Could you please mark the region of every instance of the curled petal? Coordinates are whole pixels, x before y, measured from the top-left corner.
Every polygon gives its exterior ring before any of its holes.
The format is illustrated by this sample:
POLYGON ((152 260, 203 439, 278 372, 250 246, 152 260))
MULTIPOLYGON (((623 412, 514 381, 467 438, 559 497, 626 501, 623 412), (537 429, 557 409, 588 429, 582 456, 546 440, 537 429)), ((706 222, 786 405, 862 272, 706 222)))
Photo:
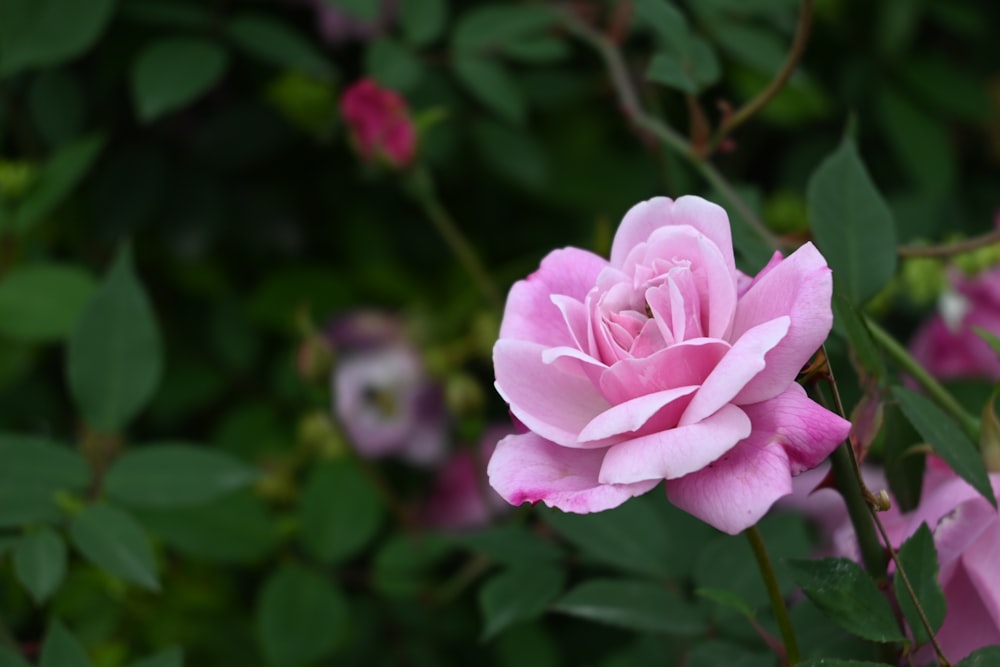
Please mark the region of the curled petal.
POLYGON ((832 326, 832 276, 825 260, 811 243, 807 243, 772 269, 751 287, 738 303, 732 336, 736 339, 755 326, 782 316, 790 317, 789 330, 783 341, 766 355, 766 368, 742 390, 736 400, 739 405, 754 403, 776 396, 793 382, 800 370, 825 340, 832 326))
POLYGON ((656 422, 655 426, 660 429, 673 428, 687 404, 687 398, 697 390, 697 386, 686 386, 647 394, 613 406, 593 419, 580 433, 580 441, 596 441, 637 432, 653 420, 656 422))
POLYGON ((630 483, 652 479, 675 479, 700 469, 714 461, 731 449, 751 432, 751 422, 742 410, 732 405, 726 405, 715 414, 700 422, 638 437, 612 446, 608 450, 601 469, 600 480, 607 483, 630 483))
POLYGON ((533 433, 508 436, 500 441, 489 463, 487 472, 491 486, 506 500, 512 504, 543 502, 548 506, 576 513, 598 512, 615 507, 634 496, 643 494, 653 488, 660 480, 643 481, 635 484, 604 484, 599 482, 598 475, 605 450, 582 450, 565 448, 548 441, 533 433))
MULTIPOLYGON (((495 344, 493 354, 497 391, 508 404, 513 415, 532 431, 559 444, 574 445, 577 441, 580 430, 596 416, 611 407, 584 372, 571 372, 560 362, 546 363, 543 358, 547 347, 532 342, 501 339, 495 344)), ((577 361, 566 357, 562 358, 569 362, 577 361)))

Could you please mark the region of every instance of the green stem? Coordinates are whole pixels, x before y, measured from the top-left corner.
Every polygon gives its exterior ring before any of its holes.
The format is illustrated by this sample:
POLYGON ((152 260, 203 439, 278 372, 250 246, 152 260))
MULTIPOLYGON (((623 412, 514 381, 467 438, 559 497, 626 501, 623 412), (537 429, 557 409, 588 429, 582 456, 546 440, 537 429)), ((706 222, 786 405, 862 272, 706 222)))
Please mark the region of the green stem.
POLYGON ((949 392, 914 359, 905 348, 871 318, 866 317, 865 322, 872 336, 887 354, 891 358, 923 388, 931 398, 961 426, 974 442, 979 442, 980 425, 978 420, 967 412, 949 392))
POLYGON ((421 205, 435 228, 473 280, 484 297, 493 305, 499 307, 503 306, 503 297, 473 248, 438 197, 429 170, 419 166, 412 174, 409 184, 409 191, 421 205))
POLYGON ((844 442, 831 455, 832 470, 837 487, 845 501, 850 519, 856 535, 863 562, 867 571, 876 581, 885 581, 887 568, 886 553, 877 537, 863 486, 855 467, 849 442, 844 442))
POLYGON ((793 628, 766 546, 756 525, 748 528, 745 532, 754 554, 763 580, 767 589, 770 600, 782 637, 786 653, 787 663, 792 666, 800 661, 800 652, 793 628))

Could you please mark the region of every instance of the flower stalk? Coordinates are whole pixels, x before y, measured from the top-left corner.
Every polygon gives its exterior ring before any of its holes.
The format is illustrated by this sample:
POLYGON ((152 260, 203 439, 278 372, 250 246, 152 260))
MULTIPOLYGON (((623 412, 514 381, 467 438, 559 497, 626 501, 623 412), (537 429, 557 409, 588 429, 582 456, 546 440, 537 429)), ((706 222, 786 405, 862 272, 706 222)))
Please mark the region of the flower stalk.
POLYGON ((800 660, 800 650, 785 602, 780 589, 774 569, 765 544, 759 530, 756 525, 748 528, 745 532, 756 560, 770 600, 771 605, 781 633, 785 651, 786 664, 795 666, 800 660))

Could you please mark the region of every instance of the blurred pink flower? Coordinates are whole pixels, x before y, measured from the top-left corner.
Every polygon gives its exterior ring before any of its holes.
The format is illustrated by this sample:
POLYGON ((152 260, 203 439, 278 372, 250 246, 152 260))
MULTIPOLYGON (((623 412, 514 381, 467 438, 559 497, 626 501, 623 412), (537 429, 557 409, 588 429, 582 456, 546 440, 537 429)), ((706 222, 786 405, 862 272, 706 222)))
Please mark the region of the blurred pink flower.
MULTIPOLYGON (((939 560, 939 580, 947 601, 947 615, 937 637, 946 656, 955 663, 981 647, 1000 643, 1000 516, 980 494, 935 457, 929 457, 919 507, 905 514, 894 507, 879 515, 896 550, 926 522, 932 533, 939 560)), ((860 560, 856 537, 845 516, 834 538, 836 554, 860 560)), ((935 655, 929 644, 916 653, 917 664, 933 663, 935 655)), ((990 475, 994 495, 1000 498, 1000 472, 990 475)))
POLYGON ((911 353, 932 375, 945 380, 964 377, 978 377, 1000 381, 1000 359, 985 341, 976 334, 973 328, 978 327, 1000 336, 1000 266, 974 277, 967 277, 955 271, 951 277, 953 289, 945 293, 940 300, 938 311, 919 328, 911 343, 911 353))
POLYGON ((494 426, 486 430, 480 439, 477 451, 464 448, 455 453, 438 471, 432 490, 426 501, 423 513, 425 524, 440 529, 459 530, 478 528, 487 525, 491 519, 509 507, 487 484, 484 464, 492 454, 498 441, 512 432, 510 426, 494 426))
POLYGON ((366 20, 357 17, 335 5, 334 0, 307 0, 308 4, 312 5, 315 10, 318 28, 324 39, 330 44, 335 46, 346 42, 355 41, 367 42, 379 37, 396 18, 398 0, 384 0, 380 3, 378 13, 374 19, 366 20))
POLYGON ((373 458, 395 456, 419 465, 435 465, 443 459, 447 442, 447 422, 441 388, 429 377, 417 351, 405 337, 399 322, 383 314, 361 311, 335 320, 328 328, 328 337, 336 359, 332 372, 333 410, 360 455, 373 458))
POLYGON ((819 464, 846 436, 851 424, 811 401, 794 379, 830 332, 832 279, 825 260, 811 243, 784 259, 779 254, 752 280, 735 267, 729 220, 723 209, 698 197, 658 198, 636 205, 626 215, 615 236, 609 261, 583 250, 567 248, 550 252, 536 272, 511 288, 494 354, 496 386, 514 416, 530 430, 501 440, 489 464, 490 483, 512 504, 541 501, 567 511, 584 513, 610 509, 666 480, 667 495, 674 504, 721 530, 735 534, 756 523, 777 499, 792 492, 791 477, 819 464))
POLYGON ((405 100, 395 91, 382 87, 374 79, 364 78, 355 83, 345 91, 341 98, 340 109, 351 136, 351 140, 363 160, 370 162, 381 161, 397 168, 405 167, 413 161, 416 153, 417 135, 405 100))

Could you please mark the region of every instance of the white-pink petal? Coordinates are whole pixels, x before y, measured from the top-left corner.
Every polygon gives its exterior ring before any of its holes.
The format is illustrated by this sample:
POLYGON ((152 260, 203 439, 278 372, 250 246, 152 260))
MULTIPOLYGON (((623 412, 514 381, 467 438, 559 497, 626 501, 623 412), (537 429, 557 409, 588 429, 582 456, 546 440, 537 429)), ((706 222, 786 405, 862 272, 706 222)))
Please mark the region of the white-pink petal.
POLYGON ((500 441, 489 462, 487 472, 491 486, 506 500, 512 504, 544 502, 548 506, 576 513, 598 512, 616 507, 631 497, 643 494, 653 488, 659 480, 624 485, 599 483, 598 475, 605 450, 590 450, 568 449, 547 441, 532 432, 509 436, 500 441))
POLYGON ((726 405, 716 413, 700 422, 642 436, 611 446, 605 456, 599 479, 606 483, 630 483, 653 479, 674 479, 701 469, 725 454, 751 432, 751 422, 744 412, 736 406, 726 405))

